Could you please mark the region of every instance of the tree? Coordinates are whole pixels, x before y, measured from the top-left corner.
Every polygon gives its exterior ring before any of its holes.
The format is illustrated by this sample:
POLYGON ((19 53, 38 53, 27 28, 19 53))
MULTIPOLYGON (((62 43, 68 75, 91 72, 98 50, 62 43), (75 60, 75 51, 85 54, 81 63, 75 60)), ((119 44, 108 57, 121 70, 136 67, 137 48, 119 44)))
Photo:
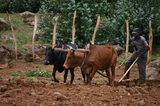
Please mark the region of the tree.
POLYGON ((109 1, 103 0, 49 0, 45 0, 43 3, 39 13, 44 15, 41 15, 42 21, 42 25, 43 29, 46 33, 47 36, 43 36, 42 35, 41 40, 46 41, 51 43, 52 32, 53 26, 52 22, 53 16, 59 17, 57 35, 57 39, 65 41, 67 43, 71 42, 71 32, 72 20, 73 14, 75 10, 77 11, 76 24, 76 32, 75 36, 76 38, 75 40, 76 44, 79 44, 84 46, 85 44, 91 41, 91 39, 94 29, 96 22, 98 16, 101 16, 101 24, 97 33, 95 44, 104 44, 109 43, 116 42, 125 48, 126 32, 125 20, 129 20, 131 33, 133 28, 138 27, 141 29, 141 34, 147 38, 148 38, 148 21, 152 21, 153 32, 154 36, 159 38, 160 25, 160 17, 159 13, 160 9, 159 10, 160 1, 156 0, 140 0, 142 1, 136 0, 113 0, 115 1, 107 0, 109 1))
POLYGON ((21 12, 27 11, 34 12, 35 12, 35 13, 39 11, 39 9, 41 6, 41 1, 43 0, 0 0, 0 9, 1 7, 0 12, 6 13, 4 12, 8 11, 21 12))
MULTIPOLYGON (((148 24, 150 20, 152 21, 153 33, 154 37, 156 38, 160 38, 159 33, 160 29, 160 20, 159 9, 160 1, 156 0, 146 0, 148 1, 143 0, 139 1, 140 0, 118 0, 115 2, 109 3, 108 8, 106 12, 107 20, 105 25, 101 27, 101 32, 104 32, 106 28, 107 30, 106 35, 108 35, 106 39, 108 40, 106 42, 112 41, 112 39, 115 39, 116 42, 122 46, 125 47, 126 34, 125 31, 126 29, 125 24, 125 20, 129 20, 130 28, 130 32, 132 32, 133 28, 137 27, 141 29, 141 35, 145 36, 146 39, 148 39, 149 30, 148 28, 148 24)), ((158 43, 155 38, 154 42, 158 43)))
POLYGON ((52 35, 52 31, 53 25, 49 25, 47 21, 45 20, 50 20, 51 23, 52 18, 53 14, 55 17, 55 15, 59 17, 57 32, 57 38, 58 40, 62 40, 66 42, 71 42, 71 34, 72 20, 73 14, 75 10, 77 11, 76 20, 76 28, 75 41, 76 43, 84 46, 86 43, 91 41, 92 36, 96 22, 98 16, 105 17, 105 11, 107 6, 106 0, 65 0, 66 1, 61 0, 57 1, 58 0, 49 0, 51 1, 46 0, 45 2, 44 0, 41 10, 39 11, 41 15, 42 14, 48 14, 46 15, 48 16, 44 15, 41 16, 43 20, 42 25, 47 36, 45 36, 41 37, 41 40, 44 40, 49 37, 49 39, 52 35))

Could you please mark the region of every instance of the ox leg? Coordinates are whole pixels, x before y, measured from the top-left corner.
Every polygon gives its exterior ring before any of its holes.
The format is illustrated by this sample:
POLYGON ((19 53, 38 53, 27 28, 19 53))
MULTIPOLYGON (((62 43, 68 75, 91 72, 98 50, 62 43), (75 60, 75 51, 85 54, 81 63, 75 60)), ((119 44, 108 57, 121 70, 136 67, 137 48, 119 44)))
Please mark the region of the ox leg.
POLYGON ((111 79, 110 70, 108 69, 104 70, 106 71, 106 75, 108 76, 109 85, 111 85, 111 79))
POLYGON ((54 81, 55 82, 59 82, 56 78, 56 70, 54 66, 52 74, 54 81))
POLYGON ((74 68, 71 68, 70 71, 71 77, 70 84, 72 84, 75 76, 74 73, 74 68))
POLYGON ((82 72, 82 68, 81 69, 81 73, 83 78, 84 84, 85 82, 85 75, 83 71, 82 72))
POLYGON ((66 69, 64 75, 64 82, 65 84, 67 79, 68 73, 68 69, 66 69))
POLYGON ((87 78, 87 85, 91 84, 90 83, 90 74, 86 74, 87 78))
POLYGON ((89 84, 91 84, 91 82, 93 78, 93 77, 97 71, 97 69, 92 69, 91 73, 89 77, 89 84))
POLYGON ((111 86, 114 86, 115 72, 115 66, 111 66, 111 71, 112 75, 111 80, 111 86))

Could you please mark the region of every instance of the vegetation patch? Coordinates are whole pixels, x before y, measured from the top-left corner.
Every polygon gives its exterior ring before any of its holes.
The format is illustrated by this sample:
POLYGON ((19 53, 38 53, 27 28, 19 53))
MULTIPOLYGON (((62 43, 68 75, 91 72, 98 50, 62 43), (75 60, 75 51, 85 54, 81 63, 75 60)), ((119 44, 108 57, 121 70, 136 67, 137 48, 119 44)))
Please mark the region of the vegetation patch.
POLYGON ((0 79, 6 79, 6 77, 0 75, 0 79))
POLYGON ((13 76, 20 76, 20 71, 15 71, 8 73, 11 74, 13 76))
POLYGON ((50 71, 46 70, 42 70, 42 69, 35 70, 29 69, 27 72, 29 77, 45 77, 49 78, 53 76, 52 75, 51 76, 50 71))

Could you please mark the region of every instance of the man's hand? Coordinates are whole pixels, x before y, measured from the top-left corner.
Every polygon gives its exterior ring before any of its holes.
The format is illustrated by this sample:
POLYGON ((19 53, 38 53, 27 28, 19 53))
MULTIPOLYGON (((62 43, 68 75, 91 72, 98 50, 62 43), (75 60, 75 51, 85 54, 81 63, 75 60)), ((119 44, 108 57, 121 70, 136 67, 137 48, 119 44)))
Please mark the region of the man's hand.
POLYGON ((151 48, 147 47, 140 55, 137 56, 139 57, 145 53, 151 48))

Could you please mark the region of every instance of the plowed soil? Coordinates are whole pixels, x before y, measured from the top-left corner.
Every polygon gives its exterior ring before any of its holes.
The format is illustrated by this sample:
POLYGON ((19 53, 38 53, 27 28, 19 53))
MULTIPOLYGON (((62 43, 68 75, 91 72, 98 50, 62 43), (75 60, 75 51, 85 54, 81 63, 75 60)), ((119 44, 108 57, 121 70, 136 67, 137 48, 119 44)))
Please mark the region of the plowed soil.
POLYGON ((11 64, 10 68, 0 70, 0 106, 160 106, 160 79, 147 79, 147 83, 146 86, 142 86, 137 83, 133 80, 138 78, 138 71, 135 65, 131 71, 131 81, 125 81, 117 82, 123 75, 124 64, 120 69, 116 69, 116 74, 115 85, 114 87, 108 86, 108 79, 98 74, 95 75, 92 81, 92 85, 84 85, 79 68, 75 68, 75 78, 73 84, 69 84, 70 80, 70 72, 68 75, 67 83, 63 83, 63 73, 57 73, 57 78, 60 83, 53 82, 51 78, 40 77, 31 79, 27 77, 26 72, 29 69, 34 69, 34 70, 38 69, 49 70, 52 72, 53 65, 48 66, 44 66, 43 63, 32 63, 20 62, 11 64), (15 71, 20 71, 21 75, 17 76, 13 76, 9 73, 15 71))

